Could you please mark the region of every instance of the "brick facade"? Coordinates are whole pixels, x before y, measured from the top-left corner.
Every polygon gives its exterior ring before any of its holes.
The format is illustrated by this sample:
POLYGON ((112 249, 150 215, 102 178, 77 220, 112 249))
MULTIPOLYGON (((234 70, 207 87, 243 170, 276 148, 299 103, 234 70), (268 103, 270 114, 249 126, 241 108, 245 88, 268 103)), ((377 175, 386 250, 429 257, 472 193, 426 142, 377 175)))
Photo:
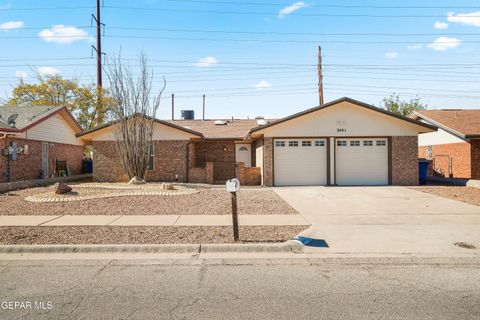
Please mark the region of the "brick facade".
POLYGON ((418 136, 395 136, 391 138, 391 163, 392 185, 418 185, 418 136))
MULTIPOLYGON (((187 156, 188 140, 163 140, 161 141, 154 141, 154 170, 146 172, 146 181, 172 181, 187 182, 187 156)), ((93 176, 96 181, 108 181, 113 182, 128 181, 128 176, 124 173, 117 155, 114 141, 93 141, 92 146, 94 151, 93 162, 93 176)))
MULTIPOLYGON (((443 175, 444 177, 470 179, 480 179, 480 140, 473 140, 470 142, 465 142, 448 144, 434 145, 431 146, 432 152, 433 169, 437 175, 443 175)), ((420 158, 426 158, 426 147, 424 146, 418 148, 420 158)))
POLYGON ((204 141, 194 143, 195 149, 194 153, 195 155, 195 163, 194 167, 205 167, 206 162, 210 162, 214 163, 213 170, 214 183, 223 183, 227 180, 235 177, 235 145, 233 141, 204 141))
MULTIPOLYGON (((11 182, 15 181, 30 180, 42 178, 41 174, 42 170, 42 141, 13 138, 1 139, 0 148, 4 149, 14 141, 17 143, 17 147, 24 147, 28 144, 28 154, 17 154, 17 160, 10 162, 11 182)), ((67 161, 67 165, 69 170, 70 175, 76 175, 82 173, 83 146, 57 143, 49 143, 49 168, 48 177, 59 175, 56 171, 56 160, 63 161, 67 161)), ((1 155, 0 164, 0 168, 2 173, 0 177, 0 182, 7 182, 8 160, 6 156, 1 155)))
POLYGON ((259 167, 246 167, 244 163, 240 162, 237 167, 237 177, 240 181, 241 185, 252 186, 257 186, 261 184, 261 168, 259 167))
POLYGON ((213 176, 214 168, 214 164, 211 162, 207 162, 205 166, 206 167, 190 167, 189 169, 188 182, 193 183, 202 183, 213 184, 214 182, 214 174, 213 176))
POLYGON ((264 163, 263 172, 263 182, 264 186, 269 186, 267 187, 273 186, 274 179, 273 174, 273 138, 265 137, 263 141, 263 148, 264 152, 263 157, 263 165, 264 163))

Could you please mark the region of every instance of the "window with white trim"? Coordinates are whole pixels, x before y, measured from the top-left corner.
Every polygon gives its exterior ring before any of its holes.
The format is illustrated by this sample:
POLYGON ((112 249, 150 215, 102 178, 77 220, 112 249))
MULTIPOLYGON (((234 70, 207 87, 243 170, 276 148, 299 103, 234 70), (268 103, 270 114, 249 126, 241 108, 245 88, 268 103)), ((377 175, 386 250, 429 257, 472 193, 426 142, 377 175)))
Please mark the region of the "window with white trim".
POLYGON ((302 141, 302 147, 310 147, 312 146, 312 142, 310 141, 302 141))
POLYGON ((155 169, 154 162, 154 145, 155 144, 151 143, 148 148, 148 154, 149 158, 148 159, 147 170, 151 171, 155 169))
POLYGON ((363 142, 363 146, 373 146, 373 141, 371 140, 364 140, 363 142))
POLYGON ((343 140, 337 140, 337 146, 347 146, 347 141, 343 140))
POLYGON ((350 141, 350 146, 360 146, 360 141, 358 140, 354 140, 350 141))
POLYGON ((298 147, 299 143, 298 145, 298 141, 289 141, 289 142, 288 146, 291 147, 298 147))
POLYGON ((384 140, 376 140, 376 146, 386 146, 386 141, 384 140))
POLYGON ((318 147, 325 146, 325 141, 321 140, 316 140, 315 142, 315 146, 318 147))
POLYGON ((275 140, 275 146, 278 147, 285 147, 285 141, 281 141, 277 140, 276 142, 275 140))

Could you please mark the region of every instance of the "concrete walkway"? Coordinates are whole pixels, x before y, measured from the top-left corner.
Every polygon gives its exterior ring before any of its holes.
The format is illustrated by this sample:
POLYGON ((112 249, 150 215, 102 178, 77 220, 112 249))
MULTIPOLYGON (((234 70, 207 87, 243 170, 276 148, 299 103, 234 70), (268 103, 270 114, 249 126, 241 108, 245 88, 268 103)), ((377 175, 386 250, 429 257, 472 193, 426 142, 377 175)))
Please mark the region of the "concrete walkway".
MULTIPOLYGON (((232 224, 232 217, 229 215, 88 215, 32 216, 20 215, 18 216, 0 216, 0 226, 228 226, 232 224)), ((239 215, 239 225, 250 226, 295 225, 310 225, 301 215, 239 215)))
POLYGON ((325 240, 329 248, 308 248, 306 252, 355 253, 452 253, 466 250, 453 245, 457 242, 467 242, 480 246, 480 207, 417 191, 403 187, 390 186, 386 187, 290 187, 274 188, 274 191, 305 217, 313 225, 300 235, 325 240))

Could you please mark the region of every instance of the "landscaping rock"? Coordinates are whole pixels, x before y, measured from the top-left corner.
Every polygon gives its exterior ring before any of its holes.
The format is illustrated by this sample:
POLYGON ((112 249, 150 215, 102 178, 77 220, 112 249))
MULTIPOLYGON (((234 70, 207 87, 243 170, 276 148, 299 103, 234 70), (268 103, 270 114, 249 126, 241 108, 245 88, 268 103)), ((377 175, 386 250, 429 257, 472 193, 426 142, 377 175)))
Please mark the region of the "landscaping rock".
POLYGON ((66 184, 62 183, 57 183, 54 185, 55 189, 55 194, 63 194, 68 193, 72 191, 72 188, 66 184))
POLYGON ((173 190, 175 189, 173 184, 171 183, 163 183, 162 185, 162 189, 165 190, 173 190))
POLYGON ((145 180, 140 178, 136 176, 134 177, 127 183, 135 185, 145 184, 146 182, 145 180))

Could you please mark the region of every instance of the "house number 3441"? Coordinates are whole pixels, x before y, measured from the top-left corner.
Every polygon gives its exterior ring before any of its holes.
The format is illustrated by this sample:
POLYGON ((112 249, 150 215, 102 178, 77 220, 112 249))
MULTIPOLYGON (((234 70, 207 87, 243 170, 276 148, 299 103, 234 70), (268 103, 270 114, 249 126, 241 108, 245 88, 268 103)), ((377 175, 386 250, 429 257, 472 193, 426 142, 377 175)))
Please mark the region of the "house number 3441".
POLYGON ((337 132, 339 133, 342 132, 346 132, 347 131, 346 128, 337 128, 337 132))

